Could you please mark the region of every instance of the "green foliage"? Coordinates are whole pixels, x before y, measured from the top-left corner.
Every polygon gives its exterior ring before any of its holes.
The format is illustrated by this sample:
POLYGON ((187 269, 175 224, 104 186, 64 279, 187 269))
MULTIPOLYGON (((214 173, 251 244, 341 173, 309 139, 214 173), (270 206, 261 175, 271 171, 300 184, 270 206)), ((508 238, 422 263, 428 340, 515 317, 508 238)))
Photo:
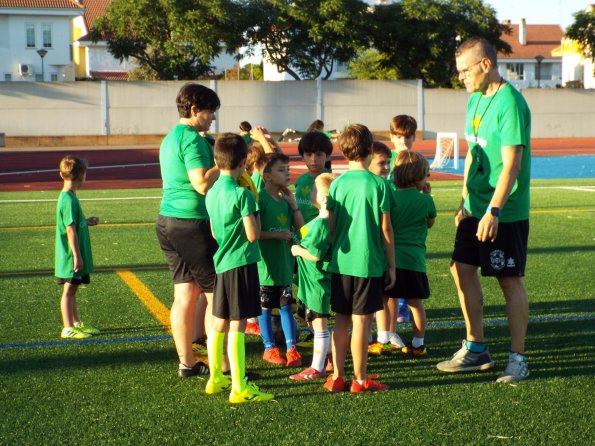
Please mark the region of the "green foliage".
POLYGON ((350 61, 348 65, 350 77, 360 80, 392 80, 399 79, 398 70, 394 67, 389 67, 388 57, 384 54, 379 53, 376 49, 368 49, 359 53, 357 58, 350 61))
POLYGON ((595 63, 595 7, 590 11, 580 11, 574 14, 575 22, 566 29, 566 33, 567 37, 578 42, 580 49, 585 57, 590 59, 595 63))

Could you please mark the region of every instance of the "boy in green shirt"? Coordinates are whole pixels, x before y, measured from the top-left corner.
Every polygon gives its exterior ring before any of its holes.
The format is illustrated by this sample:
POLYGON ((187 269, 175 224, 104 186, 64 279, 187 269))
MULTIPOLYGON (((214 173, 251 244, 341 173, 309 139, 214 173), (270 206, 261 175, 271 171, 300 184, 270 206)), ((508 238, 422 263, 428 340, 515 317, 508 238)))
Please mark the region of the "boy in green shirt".
POLYGON ((76 300, 76 292, 80 284, 90 284, 90 274, 93 270, 93 261, 88 226, 94 226, 98 224, 98 217, 85 218, 79 201, 76 195, 76 191, 81 188, 86 178, 87 164, 84 160, 71 156, 65 156, 60 163, 60 177, 65 181, 57 203, 57 219, 55 243, 55 275, 58 284, 63 285, 63 291, 61 299, 61 310, 64 328, 61 333, 62 338, 84 339, 96 334, 100 334, 99 330, 80 321, 78 314, 76 300))
POLYGON ((331 392, 345 392, 344 368, 349 339, 349 327, 353 323, 351 345, 354 373, 350 389, 352 393, 387 390, 388 386, 372 380, 367 374, 368 340, 373 314, 382 308, 382 297, 386 274, 386 288, 392 287, 395 282, 393 229, 390 220, 390 209, 389 190, 384 180, 368 171, 373 137, 367 127, 356 123, 346 128, 339 138, 339 144, 342 152, 349 162, 349 170, 331 184, 328 200, 331 228, 334 237, 334 241, 329 269, 332 273, 331 284, 331 307, 336 314, 333 336, 333 349, 334 371, 325 384, 325 389, 331 392))
POLYGON ((256 263, 261 258, 257 241, 260 234, 260 227, 256 213, 259 209, 251 192, 239 186, 237 180, 245 168, 247 149, 245 141, 238 135, 228 133, 217 139, 215 147, 215 161, 220 171, 220 176, 206 195, 206 207, 210 217, 211 231, 219 246, 214 257, 216 277, 213 305, 213 324, 207 342, 210 370, 210 376, 205 389, 206 394, 214 394, 231 389, 228 401, 236 403, 267 401, 273 398, 272 394, 261 392, 256 385, 245 380, 245 331, 247 319, 261 313, 258 299, 259 285, 256 263), (232 377, 222 375, 223 347, 226 332, 228 335, 227 349, 232 377))

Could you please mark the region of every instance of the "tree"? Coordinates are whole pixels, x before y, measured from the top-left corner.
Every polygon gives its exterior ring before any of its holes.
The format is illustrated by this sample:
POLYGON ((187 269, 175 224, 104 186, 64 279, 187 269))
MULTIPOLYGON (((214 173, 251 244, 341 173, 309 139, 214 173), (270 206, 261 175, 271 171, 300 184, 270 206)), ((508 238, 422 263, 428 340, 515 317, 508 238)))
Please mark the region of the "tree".
POLYGON ((462 41, 472 36, 483 36, 495 46, 497 50, 508 53, 512 50, 508 44, 500 39, 501 34, 510 32, 509 26, 498 23, 493 7, 482 4, 482 0, 402 0, 402 2, 388 5, 379 5, 374 8, 372 36, 373 45, 384 58, 381 62, 383 68, 393 68, 400 79, 422 79, 426 87, 447 87, 460 84, 457 78, 454 57, 455 50, 462 41))
POLYGON ((296 80, 303 79, 329 78, 333 71, 337 62, 345 63, 355 56, 357 50, 366 44, 367 4, 360 0, 259 0, 252 5, 258 11, 254 13, 258 18, 248 32, 248 36, 252 43, 262 45, 264 49, 264 57, 277 66, 278 72, 286 72, 296 80))
POLYGON ((398 79, 399 77, 397 69, 393 67, 387 67, 389 64, 387 60, 387 56, 378 52, 376 49, 368 49, 358 54, 358 57, 349 62, 348 66, 350 76, 356 79, 365 80, 391 80, 398 79))
POLYGON ((92 36, 93 41, 107 40, 110 54, 121 60, 132 58, 140 63, 140 69, 136 71, 136 75, 146 78, 163 79, 194 79, 211 74, 211 62, 223 49, 221 42, 225 42, 225 50, 231 53, 245 43, 244 35, 236 30, 245 28, 245 3, 233 0, 113 0, 109 5, 106 16, 98 18, 94 25, 92 36))
POLYGON ((566 29, 566 36, 571 39, 576 41, 585 58, 590 58, 595 64, 595 8, 592 8, 588 11, 580 11, 574 14, 574 23, 566 29))

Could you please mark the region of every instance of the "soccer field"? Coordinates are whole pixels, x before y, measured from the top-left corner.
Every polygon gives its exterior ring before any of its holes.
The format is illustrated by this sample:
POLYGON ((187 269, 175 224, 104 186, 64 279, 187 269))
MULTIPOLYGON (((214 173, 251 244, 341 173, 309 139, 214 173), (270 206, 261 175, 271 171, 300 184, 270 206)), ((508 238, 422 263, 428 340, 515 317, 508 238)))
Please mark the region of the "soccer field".
MULTIPOLYGON (((90 285, 76 293, 81 318, 102 330, 102 334, 87 341, 61 341, 60 290, 53 277, 55 207, 58 191, 0 192, 0 445, 129 445, 209 444, 220 445, 360 445, 502 445, 585 445, 595 438, 594 420, 595 322, 595 179, 576 180, 537 180, 532 182, 532 210, 526 283, 531 301, 527 351, 531 377, 525 382, 508 385, 494 383, 506 364, 509 345, 503 298, 494 280, 484 280, 486 337, 497 367, 491 372, 461 375, 440 373, 434 364, 453 355, 466 333, 448 266, 454 237, 453 212, 460 199, 461 182, 434 182, 432 191, 439 215, 428 237, 428 273, 432 294, 426 305, 429 325, 426 337, 429 358, 413 360, 396 355, 369 358, 369 373, 379 373, 392 390, 377 394, 326 394, 321 381, 297 382, 287 379, 292 370, 262 362, 260 338, 247 336, 247 367, 263 376, 258 385, 276 395, 274 402, 231 407, 226 394, 204 395, 205 380, 177 378, 177 359, 168 326, 173 287, 153 230, 161 193, 158 189, 82 190, 78 193, 86 216, 99 216, 100 225, 90 228, 95 267, 90 285)), ((311 359, 311 343, 299 343, 306 365, 311 359)), ((397 331, 407 341, 411 337, 410 325, 401 323, 397 331)))

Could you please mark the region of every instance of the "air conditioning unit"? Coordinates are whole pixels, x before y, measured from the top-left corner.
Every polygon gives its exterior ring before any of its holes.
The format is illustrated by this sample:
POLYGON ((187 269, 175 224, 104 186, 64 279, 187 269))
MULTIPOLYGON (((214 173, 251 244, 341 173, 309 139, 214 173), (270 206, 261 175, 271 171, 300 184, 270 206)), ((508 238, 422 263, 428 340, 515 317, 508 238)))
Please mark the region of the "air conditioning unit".
POLYGON ((22 76, 31 76, 33 71, 33 66, 30 64, 19 64, 18 67, 19 74, 22 76))

